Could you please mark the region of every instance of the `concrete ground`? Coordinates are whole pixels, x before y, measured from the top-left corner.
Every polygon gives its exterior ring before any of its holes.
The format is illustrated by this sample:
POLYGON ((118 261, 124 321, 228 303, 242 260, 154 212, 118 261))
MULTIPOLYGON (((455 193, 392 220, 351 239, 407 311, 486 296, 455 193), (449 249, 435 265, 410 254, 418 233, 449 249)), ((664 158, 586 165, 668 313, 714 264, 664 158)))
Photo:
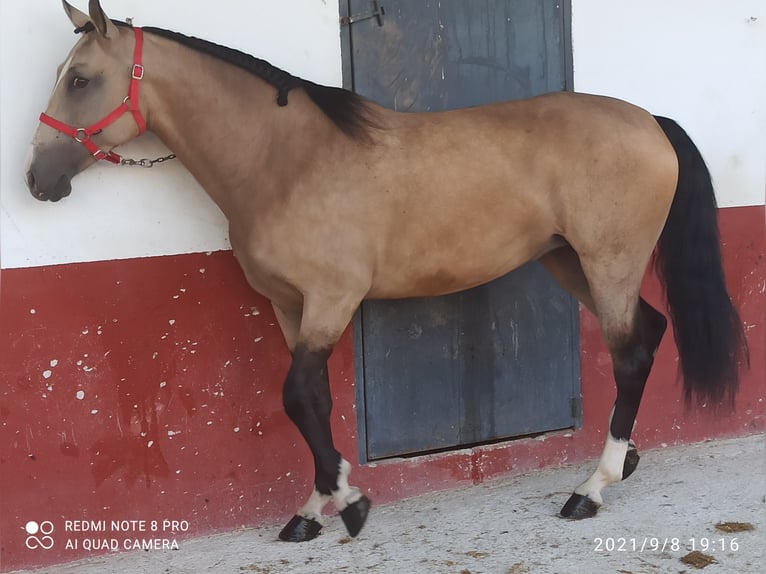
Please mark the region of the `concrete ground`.
POLYGON ((644 452, 635 475, 605 491, 605 503, 595 518, 578 522, 565 521, 555 516, 572 488, 593 470, 595 463, 542 471, 467 488, 431 494, 398 503, 373 508, 366 527, 356 540, 349 539, 338 516, 326 518, 324 533, 316 540, 302 544, 280 543, 276 538, 280 526, 239 531, 234 533, 180 542, 180 550, 117 554, 68 565, 35 570, 36 574, 100 574, 117 573, 188 574, 375 573, 412 574, 586 574, 693 573, 698 567, 681 561, 691 550, 702 550, 716 562, 705 567, 705 574, 763 573, 766 541, 766 476, 763 435, 644 452), (729 533, 716 530, 716 524, 725 522, 750 524, 754 529, 729 533))

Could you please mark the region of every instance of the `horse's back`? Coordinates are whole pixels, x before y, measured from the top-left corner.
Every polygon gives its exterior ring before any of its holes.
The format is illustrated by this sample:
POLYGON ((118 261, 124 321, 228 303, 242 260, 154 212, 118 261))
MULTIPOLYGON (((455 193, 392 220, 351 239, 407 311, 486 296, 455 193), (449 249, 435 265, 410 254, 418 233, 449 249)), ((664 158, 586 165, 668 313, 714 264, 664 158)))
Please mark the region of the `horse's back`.
POLYGON ((375 150, 380 160, 367 192, 376 198, 377 209, 369 228, 379 235, 373 296, 427 295, 458 290, 486 282, 536 258, 567 241, 576 247, 616 249, 628 233, 653 245, 663 225, 675 186, 676 154, 651 115, 640 108, 613 98, 569 93, 559 93, 528 99, 447 112, 420 114, 385 113, 386 124, 375 150), (614 247, 607 242, 613 236, 614 247))

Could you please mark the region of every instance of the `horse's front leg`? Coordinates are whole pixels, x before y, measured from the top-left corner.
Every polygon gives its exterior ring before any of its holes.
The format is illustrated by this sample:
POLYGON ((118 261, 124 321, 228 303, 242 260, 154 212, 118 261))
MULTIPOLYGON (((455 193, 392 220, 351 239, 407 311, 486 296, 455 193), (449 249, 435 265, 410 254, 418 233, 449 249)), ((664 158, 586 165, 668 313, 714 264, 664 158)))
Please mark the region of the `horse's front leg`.
MULTIPOLYGON (((365 522, 370 505, 369 499, 347 482, 352 467, 340 454, 334 446, 331 430, 330 420, 332 401, 327 368, 327 360, 335 343, 350 319, 356 306, 345 313, 332 313, 343 308, 336 305, 324 305, 325 312, 319 313, 307 305, 303 309, 299 330, 294 344, 292 362, 283 390, 283 400, 286 413, 297 426, 312 452, 315 465, 314 490, 306 503, 279 533, 280 540, 300 542, 314 539, 322 528, 321 517, 322 509, 331 499, 340 513, 349 534, 353 537, 359 533, 365 522)), ((281 315, 280 324, 287 316, 281 315)))

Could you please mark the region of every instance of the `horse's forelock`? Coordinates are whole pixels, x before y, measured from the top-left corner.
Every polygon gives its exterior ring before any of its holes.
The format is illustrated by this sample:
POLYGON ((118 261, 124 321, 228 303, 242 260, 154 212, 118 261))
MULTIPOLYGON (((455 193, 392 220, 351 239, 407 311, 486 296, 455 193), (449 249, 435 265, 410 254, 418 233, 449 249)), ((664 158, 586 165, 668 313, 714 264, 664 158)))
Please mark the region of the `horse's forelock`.
MULTIPOLYGON (((84 25, 80 27, 75 28, 74 31, 75 34, 80 34, 82 33, 87 34, 95 30, 95 25, 90 21, 84 25)), ((121 21, 117 20, 113 20, 111 22, 117 26, 124 27, 133 27, 126 22, 121 21)))
POLYGON ((86 34, 94 30, 95 28, 94 24, 91 22, 89 22, 83 26, 74 29, 74 33, 77 34, 84 33, 86 34))

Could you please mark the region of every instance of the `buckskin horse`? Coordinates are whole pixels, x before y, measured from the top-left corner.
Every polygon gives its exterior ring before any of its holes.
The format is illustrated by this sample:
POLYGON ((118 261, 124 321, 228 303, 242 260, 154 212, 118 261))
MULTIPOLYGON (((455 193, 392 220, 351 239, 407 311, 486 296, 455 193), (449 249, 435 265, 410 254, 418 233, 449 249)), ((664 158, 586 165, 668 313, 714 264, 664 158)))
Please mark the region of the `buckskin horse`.
POLYGON ((88 15, 62 2, 80 37, 59 70, 56 85, 36 133, 25 179, 34 198, 55 202, 70 194, 72 177, 99 161, 122 162, 114 148, 151 129, 193 174, 229 220, 231 244, 250 285, 270 300, 293 359, 282 390, 285 412, 298 427, 313 454, 316 473, 313 494, 279 534, 282 540, 305 541, 320 533, 322 508, 332 499, 350 535, 357 536, 367 517, 371 501, 348 482, 351 466, 334 447, 330 424, 331 400, 326 362, 335 344, 363 299, 443 295, 487 282, 535 259, 598 318, 612 361, 617 391, 604 450, 595 472, 573 492, 559 514, 575 519, 593 516, 602 502, 601 489, 632 474, 639 458, 630 438, 643 390, 668 320, 639 296, 641 281, 656 249, 655 264, 666 289, 687 400, 731 405, 738 385, 738 369, 748 356, 742 325, 726 289, 721 260, 715 198, 710 176, 699 150, 677 123, 616 99, 573 93, 556 93, 528 99, 441 113, 397 113, 350 92, 305 81, 241 52, 162 29, 137 27, 108 19, 97 0, 90 0, 88 15))

